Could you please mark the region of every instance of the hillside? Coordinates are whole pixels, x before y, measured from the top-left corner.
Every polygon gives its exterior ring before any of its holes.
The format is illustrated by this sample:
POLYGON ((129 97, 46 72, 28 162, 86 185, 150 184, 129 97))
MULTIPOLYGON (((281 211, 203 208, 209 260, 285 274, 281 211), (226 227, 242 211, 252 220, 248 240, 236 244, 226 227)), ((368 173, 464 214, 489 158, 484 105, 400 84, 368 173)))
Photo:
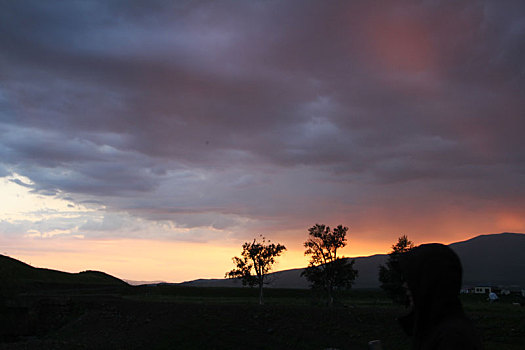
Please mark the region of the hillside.
POLYGON ((105 273, 97 271, 86 271, 78 273, 70 273, 54 270, 42 268, 36 268, 8 256, 0 255, 0 278, 3 282, 3 286, 16 288, 19 287, 34 287, 51 286, 55 287, 68 286, 72 287, 81 286, 123 286, 127 285, 124 281, 105 273))
MULTIPOLYGON (((525 286, 525 238, 525 234, 517 233, 501 233, 495 234, 481 235, 465 241, 453 243, 449 245, 459 256, 462 262, 464 272, 463 286, 488 285, 525 286)), ((378 273, 378 266, 385 263, 387 257, 386 253, 365 257, 350 258, 355 260, 355 266, 359 272, 359 276, 356 280, 353 288, 379 288, 378 273)), ((308 282, 301 276, 302 268, 279 271, 271 274, 270 288, 308 288, 308 282)), ((182 283, 189 286, 227 287, 242 286, 238 280, 216 279, 202 279, 182 283)))
POLYGON ((497 234, 482 235, 462 242, 450 244, 450 246, 459 256, 462 262, 464 273, 463 284, 468 286, 481 285, 516 285, 525 288, 525 234, 515 233, 503 233, 497 234))

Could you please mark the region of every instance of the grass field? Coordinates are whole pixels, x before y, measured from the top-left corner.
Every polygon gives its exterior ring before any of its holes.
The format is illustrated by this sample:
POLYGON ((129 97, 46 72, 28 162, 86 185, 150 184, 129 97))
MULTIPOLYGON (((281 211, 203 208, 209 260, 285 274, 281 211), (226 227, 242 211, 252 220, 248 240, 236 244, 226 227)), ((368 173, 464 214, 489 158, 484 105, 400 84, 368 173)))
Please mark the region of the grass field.
MULTIPOLYGON (((401 332, 395 319, 404 313, 404 308, 391 303, 381 291, 356 290, 342 293, 337 304, 328 309, 308 290, 265 289, 265 306, 258 305, 257 290, 246 288, 201 288, 164 285, 160 286, 94 289, 42 290, 21 295, 2 310, 3 322, 14 331, 0 345, 0 349, 251 349, 367 349, 367 342, 374 339, 382 339, 384 350, 409 349, 409 340, 401 332)), ((512 304, 513 300, 504 298, 498 303, 488 305, 483 296, 468 295, 462 296, 466 311, 479 329, 486 349, 522 349, 525 342, 525 309, 512 304)))

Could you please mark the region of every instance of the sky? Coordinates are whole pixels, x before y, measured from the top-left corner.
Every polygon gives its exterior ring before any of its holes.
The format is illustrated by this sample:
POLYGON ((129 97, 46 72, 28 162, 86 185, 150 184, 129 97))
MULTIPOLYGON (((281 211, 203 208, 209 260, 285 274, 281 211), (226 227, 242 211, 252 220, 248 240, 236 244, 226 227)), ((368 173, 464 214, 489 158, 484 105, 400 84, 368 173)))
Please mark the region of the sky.
POLYGON ((36 266, 75 272, 92 269, 101 270, 125 279, 179 281, 201 278, 222 278, 233 266, 230 258, 240 253, 242 243, 262 235, 289 248, 276 264, 275 270, 306 266, 303 246, 310 227, 317 223, 349 226, 346 257, 386 253, 403 233, 417 244, 428 242, 452 243, 486 233, 525 232, 525 3, 521 1, 146 1, 0 1, 0 252, 36 266))

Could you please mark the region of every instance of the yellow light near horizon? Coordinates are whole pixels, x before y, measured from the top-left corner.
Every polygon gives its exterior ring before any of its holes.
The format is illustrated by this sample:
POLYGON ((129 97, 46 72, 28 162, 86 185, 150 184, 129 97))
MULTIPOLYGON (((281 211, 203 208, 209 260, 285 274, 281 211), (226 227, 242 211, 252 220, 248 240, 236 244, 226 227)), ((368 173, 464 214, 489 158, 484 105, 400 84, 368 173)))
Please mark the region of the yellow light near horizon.
MULTIPOLYGON (((36 267, 44 267, 69 272, 78 272, 86 270, 99 270, 123 279, 142 281, 152 281, 160 280, 168 282, 179 282, 201 278, 223 278, 225 273, 234 267, 231 258, 240 255, 241 247, 214 244, 125 239, 119 240, 102 240, 98 241, 74 239, 67 240, 63 239, 26 239, 26 244, 23 249, 9 248, 7 253, 14 258, 19 259, 36 267)), ((273 271, 307 266, 302 251, 288 251, 278 258, 273 271)))
MULTIPOLYGON (((223 278, 225 273, 234 267, 231 258, 240 255, 242 249, 240 245, 166 241, 137 239, 99 240, 53 238, 47 239, 25 237, 23 247, 19 249, 21 241, 11 242, 6 241, 0 242, 8 255, 37 267, 49 268, 69 272, 78 272, 86 270, 99 270, 123 279, 139 281, 155 281, 180 282, 202 278, 223 278)), ((284 242, 289 248, 282 256, 278 257, 272 271, 306 267, 308 263, 308 257, 304 257, 304 250, 300 243, 284 242)), ((366 242, 354 241, 352 245, 340 251, 340 255, 349 257, 364 256, 380 253, 386 253, 385 249, 375 250, 366 242)))
MULTIPOLYGON (((0 236, 1 253, 38 267, 49 268, 69 272, 78 272, 88 270, 102 271, 122 279, 138 281, 153 281, 180 282, 202 278, 224 278, 224 274, 234 267, 231 258, 240 255, 242 249, 240 244, 226 243, 203 243, 138 239, 94 240, 61 237, 41 238, 26 237, 14 240, 0 236)), ((339 256, 355 257, 389 253, 394 242, 376 242, 354 239, 347 246, 339 251, 339 256)), ((305 268, 309 263, 300 242, 282 242, 289 248, 282 256, 278 257, 272 271, 277 271, 296 268, 305 268)), ((426 243, 417 241, 416 244, 426 243)))

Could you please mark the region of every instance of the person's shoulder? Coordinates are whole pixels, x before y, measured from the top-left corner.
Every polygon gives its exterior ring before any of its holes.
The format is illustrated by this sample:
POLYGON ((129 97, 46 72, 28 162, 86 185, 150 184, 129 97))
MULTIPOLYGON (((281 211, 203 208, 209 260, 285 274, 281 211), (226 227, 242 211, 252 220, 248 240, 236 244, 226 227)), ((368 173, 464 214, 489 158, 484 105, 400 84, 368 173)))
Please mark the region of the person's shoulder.
POLYGON ((469 319, 462 317, 450 319, 444 321, 438 325, 429 340, 428 349, 443 350, 481 350, 482 348, 481 342, 475 327, 469 319))

